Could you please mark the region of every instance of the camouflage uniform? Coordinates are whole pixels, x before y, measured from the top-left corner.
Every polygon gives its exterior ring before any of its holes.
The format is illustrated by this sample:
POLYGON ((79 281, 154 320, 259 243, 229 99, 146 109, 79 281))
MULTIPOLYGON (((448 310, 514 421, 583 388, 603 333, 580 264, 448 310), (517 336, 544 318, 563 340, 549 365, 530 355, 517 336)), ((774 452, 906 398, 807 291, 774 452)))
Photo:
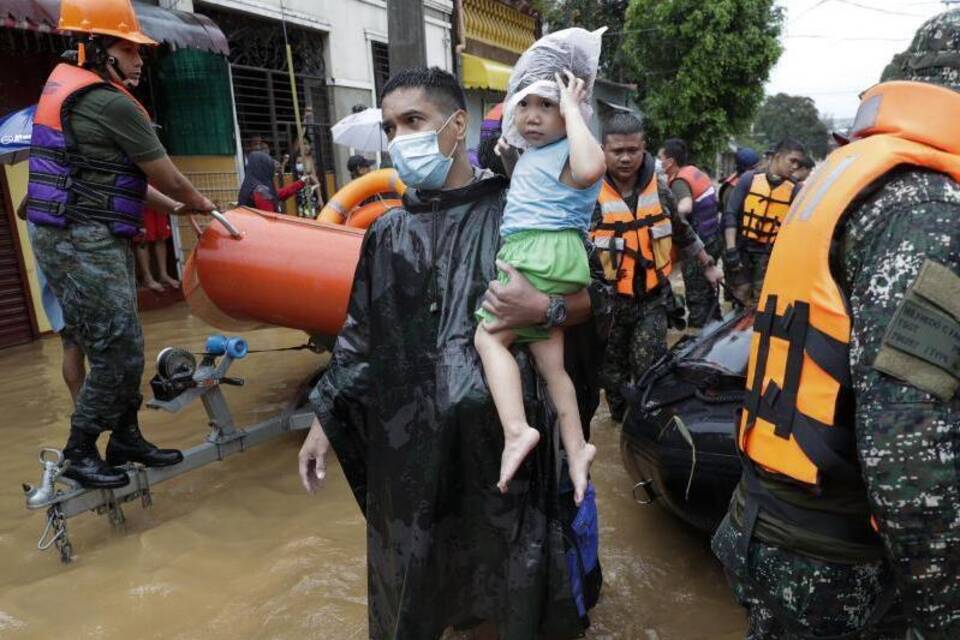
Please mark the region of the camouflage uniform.
POLYGON ((738 286, 748 284, 747 294, 743 302, 749 304, 756 304, 759 299, 765 275, 770 259, 770 249, 763 245, 761 249, 754 251, 749 246, 745 246, 740 249, 741 267, 733 276, 731 284, 738 286))
MULTIPOLYGON (((695 260, 685 260, 682 264, 682 269, 687 307, 689 311, 688 325, 693 328, 701 328, 712 320, 720 317, 719 306, 718 289, 707 280, 703 266, 695 260)), ((713 259, 715 263, 719 264, 724 246, 722 234, 704 242, 704 249, 713 259)))
POLYGON ((614 299, 613 310, 614 319, 610 331, 603 366, 602 380, 606 390, 606 395, 611 414, 620 420, 626 411, 626 401, 618 390, 625 384, 630 382, 667 351, 666 337, 669 323, 667 313, 668 296, 674 295, 669 287, 663 287, 655 294, 637 300, 624 296, 618 296, 614 299))
MULTIPOLYGON (((613 305, 613 320, 604 357, 601 377, 611 414, 620 421, 626 409, 626 402, 621 392, 622 386, 631 382, 667 351, 668 315, 676 308, 674 294, 668 282, 653 291, 637 297, 616 295, 613 305)), ((636 192, 641 191, 649 179, 658 179, 658 190, 664 213, 671 218, 674 244, 688 261, 695 262, 694 257, 703 249, 703 244, 687 221, 678 213, 674 196, 663 180, 653 176, 653 157, 647 153, 640 169, 636 192)), ((594 224, 601 218, 599 204, 594 215, 594 224)), ((638 271, 639 278, 643 278, 643 271, 638 271)))
MULTIPOLYGON (((960 637, 960 402, 956 394, 948 401, 939 400, 905 381, 879 372, 873 367, 887 327, 926 260, 934 261, 960 277, 960 186, 949 177, 916 167, 891 171, 883 185, 865 200, 853 205, 840 226, 831 259, 853 320, 850 359, 856 405, 855 432, 868 505, 877 523, 884 553, 878 562, 827 562, 753 539, 745 556, 737 544, 740 534, 735 497, 730 512, 714 536, 713 549, 727 569, 738 598, 749 610, 748 638, 799 638, 855 632, 865 624, 877 600, 892 595, 893 603, 880 620, 873 619, 859 638, 922 638, 926 640, 960 637)), ((905 78, 930 81, 959 89, 956 52, 960 50, 960 11, 953 10, 929 21, 919 31, 909 51, 897 58, 905 78)))
POLYGON ((77 398, 70 426, 92 435, 111 429, 130 411, 135 413, 142 400, 139 389, 144 366, 143 335, 138 316, 134 258, 129 239, 114 236, 103 223, 71 224, 65 229, 36 225, 31 239, 36 257, 57 299, 62 303, 66 333, 81 346, 89 361, 89 371, 77 398))

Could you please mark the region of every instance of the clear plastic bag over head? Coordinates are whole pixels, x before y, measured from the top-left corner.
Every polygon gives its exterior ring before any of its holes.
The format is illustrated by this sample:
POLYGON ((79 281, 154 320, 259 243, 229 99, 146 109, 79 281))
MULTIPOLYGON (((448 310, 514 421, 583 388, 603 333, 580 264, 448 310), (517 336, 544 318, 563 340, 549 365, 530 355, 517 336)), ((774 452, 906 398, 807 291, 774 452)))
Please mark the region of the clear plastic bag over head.
POLYGON ((503 136, 509 144, 522 149, 529 146, 516 127, 514 116, 517 104, 526 96, 534 94, 558 103, 560 98, 559 88, 555 79, 555 74, 563 75, 564 68, 571 71, 575 76, 585 81, 587 96, 581 107, 584 119, 588 121, 592 114, 591 102, 594 83, 597 75, 602 44, 602 34, 607 30, 603 27, 592 32, 579 28, 569 28, 546 35, 529 47, 515 64, 509 83, 503 111, 503 136))

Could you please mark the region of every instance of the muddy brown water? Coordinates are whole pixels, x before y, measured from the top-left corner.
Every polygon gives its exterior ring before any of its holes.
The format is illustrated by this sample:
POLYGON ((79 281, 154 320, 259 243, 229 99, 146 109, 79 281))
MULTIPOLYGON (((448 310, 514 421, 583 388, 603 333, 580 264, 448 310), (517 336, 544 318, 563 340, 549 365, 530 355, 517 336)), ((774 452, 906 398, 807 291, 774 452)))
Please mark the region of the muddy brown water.
MULTIPOLYGON (((124 530, 115 532, 104 517, 86 513, 68 521, 76 559, 62 566, 55 551, 35 550, 45 515, 25 510, 20 484, 39 480, 38 450, 43 446, 63 446, 72 402, 60 376, 60 344, 55 337, 25 345, 0 351, 0 434, 0 638, 148 639, 244 639, 248 638, 349 640, 366 638, 366 570, 363 520, 339 468, 333 465, 325 488, 316 496, 305 495, 296 475, 296 456, 303 434, 293 434, 154 487, 154 506, 143 510, 137 501, 124 506, 127 520, 124 530)), ((601 559, 605 580, 601 601, 591 615, 590 639, 643 640, 732 639, 742 637, 745 622, 703 537, 684 526, 659 507, 636 505, 630 495, 631 483, 619 459, 618 430, 602 408, 592 427, 599 454, 593 470, 601 517, 601 559)), ((325 358, 308 352, 252 354, 232 367, 231 374, 246 378, 245 387, 224 390, 238 425, 249 425, 276 415, 301 383, 325 358)), ((173 345, 199 351, 207 334, 216 332, 180 306, 144 314, 148 366, 143 391, 149 398, 148 379, 153 373, 152 359, 162 347, 173 345)), ((200 442, 208 432, 201 406, 198 402, 180 414, 141 411, 146 436, 161 445, 187 448, 200 442)), ((245 333, 253 350, 299 345, 304 335, 284 328, 245 333)))

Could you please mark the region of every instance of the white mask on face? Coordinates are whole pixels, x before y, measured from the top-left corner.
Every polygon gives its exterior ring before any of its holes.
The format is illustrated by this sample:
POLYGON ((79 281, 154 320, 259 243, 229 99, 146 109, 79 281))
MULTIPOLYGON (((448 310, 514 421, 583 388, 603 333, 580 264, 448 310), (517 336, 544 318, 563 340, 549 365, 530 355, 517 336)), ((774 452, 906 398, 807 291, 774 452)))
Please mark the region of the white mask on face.
POLYGON ((410 187, 432 190, 441 188, 445 182, 453 163, 453 155, 459 143, 459 139, 448 157, 439 150, 439 134, 459 111, 459 110, 449 116, 438 130, 413 133, 395 137, 388 146, 388 151, 401 180, 410 187))

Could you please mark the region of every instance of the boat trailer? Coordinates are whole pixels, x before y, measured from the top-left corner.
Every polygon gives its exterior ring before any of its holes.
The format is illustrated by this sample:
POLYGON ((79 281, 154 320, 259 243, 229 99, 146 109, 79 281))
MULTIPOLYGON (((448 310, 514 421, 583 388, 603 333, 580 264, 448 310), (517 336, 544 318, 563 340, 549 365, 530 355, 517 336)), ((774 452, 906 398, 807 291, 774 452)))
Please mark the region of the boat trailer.
MULTIPOLYGON (((46 523, 36 547, 44 551, 55 545, 64 564, 72 561, 73 553, 67 529, 68 519, 90 511, 107 516, 111 526, 120 529, 126 520, 121 505, 138 499, 144 508, 152 504, 151 489, 160 483, 250 449, 291 431, 309 429, 314 415, 305 399, 319 372, 304 383, 280 415, 244 428, 236 426, 220 385, 243 386, 244 380, 226 375, 231 365, 248 354, 248 345, 242 337, 209 336, 199 366, 193 353, 179 348, 167 347, 157 355, 157 375, 150 381, 154 397, 145 404, 148 408, 177 413, 199 398, 209 419, 210 432, 203 442, 183 452, 184 460, 174 466, 150 468, 132 462, 123 466, 130 480, 129 485, 114 489, 84 488, 74 481, 62 476, 68 464, 59 449, 43 448, 39 456, 42 473, 39 485, 23 484, 27 509, 47 511, 46 523)), ((325 347, 312 340, 304 347, 320 353, 325 347)))

